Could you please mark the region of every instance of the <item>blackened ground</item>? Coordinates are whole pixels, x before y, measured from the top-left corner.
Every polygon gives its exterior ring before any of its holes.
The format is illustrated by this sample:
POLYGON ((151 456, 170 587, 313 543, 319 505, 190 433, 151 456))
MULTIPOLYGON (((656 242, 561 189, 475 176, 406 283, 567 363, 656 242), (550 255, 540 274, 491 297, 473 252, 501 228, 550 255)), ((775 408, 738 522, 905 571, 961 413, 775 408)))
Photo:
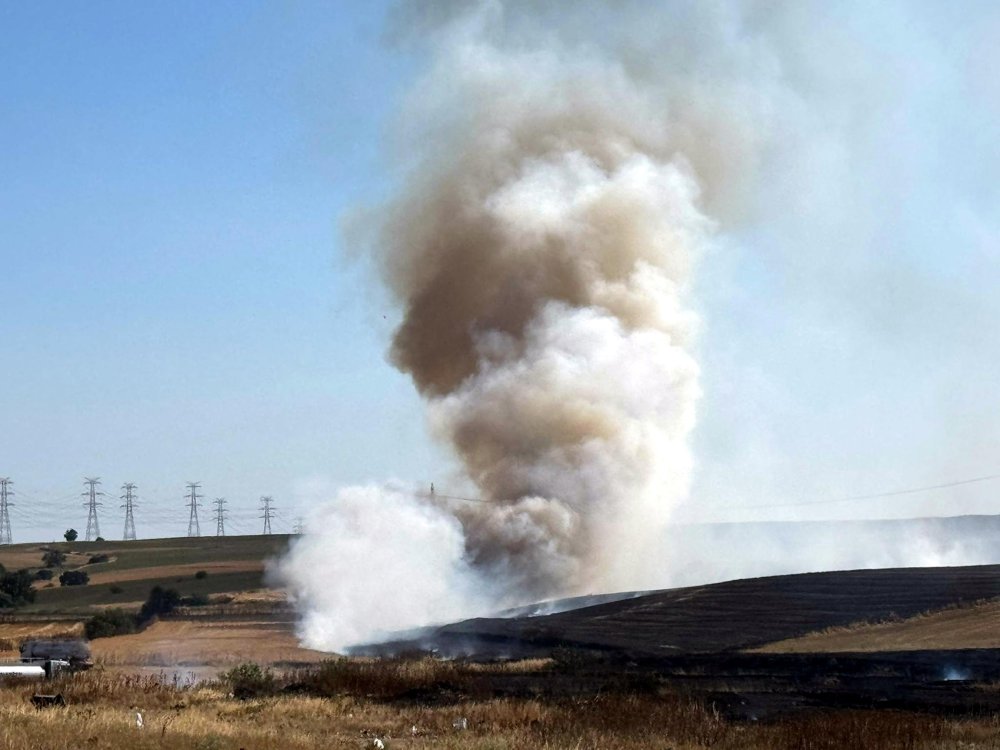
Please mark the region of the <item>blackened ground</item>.
POLYGON ((550 615, 473 619, 423 631, 420 636, 360 649, 361 653, 387 653, 415 648, 433 650, 447 656, 478 656, 484 658, 509 658, 547 655, 555 648, 582 648, 651 656, 743 650, 833 627, 910 617, 926 612, 1000 597, 1000 565, 982 566, 863 570, 766 577, 655 592, 550 615))
POLYGON ((1000 597, 1000 566, 866 570, 770 577, 656 592, 545 616, 474 619, 423 631, 419 637, 359 649, 361 653, 384 654, 423 650, 443 656, 482 660, 553 656, 557 666, 541 674, 493 676, 482 687, 493 694, 574 696, 624 689, 665 689, 695 697, 731 718, 757 721, 805 710, 836 708, 883 708, 963 715, 984 715, 1000 712, 1000 650, 957 648, 949 650, 822 654, 745 653, 748 649, 827 628, 899 618, 1000 597))

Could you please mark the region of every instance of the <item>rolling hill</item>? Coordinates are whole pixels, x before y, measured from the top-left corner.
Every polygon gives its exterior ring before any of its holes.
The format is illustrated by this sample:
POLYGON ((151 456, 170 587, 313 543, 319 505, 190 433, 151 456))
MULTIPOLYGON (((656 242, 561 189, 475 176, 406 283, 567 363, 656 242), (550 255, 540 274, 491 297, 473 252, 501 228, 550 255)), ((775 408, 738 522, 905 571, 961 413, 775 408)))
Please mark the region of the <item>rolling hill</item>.
MULTIPOLYGON (((968 566, 962 567, 906 568, 818 573, 745 579, 710 585, 658 591, 549 615, 473 619, 423 631, 418 637, 390 644, 386 648, 430 646, 446 653, 476 653, 481 655, 542 654, 557 648, 573 647, 648 656, 745 651, 824 630, 915 617, 924 613, 970 605, 1000 597, 1000 566, 968 566)), ((985 607, 980 616, 992 618, 993 610, 985 607)), ((963 647, 957 637, 950 648, 963 647)))

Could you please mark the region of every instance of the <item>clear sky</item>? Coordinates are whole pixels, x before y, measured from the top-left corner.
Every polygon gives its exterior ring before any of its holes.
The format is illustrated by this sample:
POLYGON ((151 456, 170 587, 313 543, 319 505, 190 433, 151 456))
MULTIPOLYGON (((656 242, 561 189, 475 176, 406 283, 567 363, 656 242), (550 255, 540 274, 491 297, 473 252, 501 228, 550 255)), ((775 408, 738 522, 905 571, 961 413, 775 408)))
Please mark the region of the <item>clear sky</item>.
POLYGON ((384 9, 379 2, 258 3, 223 2, 40 4, 0 4, 0 343, 0 473, 16 481, 15 538, 47 538, 87 519, 76 497, 84 475, 102 477, 108 495, 102 516, 104 535, 121 536, 118 487, 127 480, 139 484, 138 534, 185 532, 184 482, 201 481, 206 498, 227 497, 233 530, 255 531, 259 495, 274 495, 280 514, 276 529, 290 530, 302 487, 320 475, 333 484, 396 476, 430 477, 436 460, 423 436, 421 413, 406 381, 384 363, 386 326, 362 273, 340 258, 338 222, 342 212, 384 190, 379 147, 387 115, 409 64, 380 44, 384 9))
MULTIPOLYGON (((385 351, 394 315, 365 270, 348 260, 338 225, 345 211, 383 195, 391 178, 382 147, 385 131, 418 65, 381 43, 386 2, 340 2, 2 3, 0 22, 0 474, 15 480, 14 540, 52 539, 68 526, 85 527, 82 478, 100 475, 108 494, 100 521, 105 537, 121 537, 118 487, 127 480, 139 484, 139 536, 185 534, 184 482, 200 480, 205 499, 228 498, 232 531, 256 532, 258 497, 274 495, 279 514, 274 530, 289 531, 303 504, 341 484, 395 478, 426 482, 441 476, 449 462, 426 436, 421 407, 408 381, 386 364, 385 351)), ((816 128, 798 162, 776 166, 773 186, 758 213, 768 221, 739 227, 701 267, 695 303, 706 319, 701 352, 705 395, 696 441, 699 473, 686 518, 853 517, 1000 511, 996 484, 862 507, 830 505, 801 511, 740 512, 731 507, 876 492, 1000 472, 998 201, 1000 90, 995 80, 997 15, 989 3, 969 3, 963 16, 936 4, 886 3, 823 21, 786 57, 811 63, 788 76, 802 113, 789 139, 816 128)))

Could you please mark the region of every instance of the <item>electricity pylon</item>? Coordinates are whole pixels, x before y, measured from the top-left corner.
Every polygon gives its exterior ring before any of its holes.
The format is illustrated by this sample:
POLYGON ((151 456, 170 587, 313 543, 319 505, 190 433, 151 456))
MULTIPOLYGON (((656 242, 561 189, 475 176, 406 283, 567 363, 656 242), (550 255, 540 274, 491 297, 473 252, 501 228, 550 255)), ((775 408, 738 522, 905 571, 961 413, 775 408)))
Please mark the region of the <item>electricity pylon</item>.
POLYGON ((14 483, 8 478, 0 478, 0 545, 7 545, 12 544, 12 537, 9 507, 15 504, 9 499, 14 493, 10 486, 14 483))
POLYGON ((94 541, 100 534, 98 515, 98 508, 104 505, 97 498, 106 494, 96 488, 101 484, 100 478, 85 478, 84 482, 88 489, 82 494, 87 498, 87 502, 83 504, 88 508, 88 517, 85 541, 94 541))
POLYGON ((225 536, 225 531, 224 520, 226 511, 224 507, 227 501, 223 498, 214 498, 215 510, 215 517, 217 530, 216 535, 219 536, 225 536))
POLYGON ((133 483, 129 482, 121 486, 124 493, 121 498, 124 502, 121 507, 125 509, 125 520, 124 525, 123 540, 127 541, 136 539, 133 510, 135 503, 135 499, 134 492, 137 486, 133 483))
POLYGON ((272 533, 271 526, 271 520, 273 516, 273 498, 269 496, 261 496, 261 507, 262 515, 258 517, 263 518, 263 535, 269 535, 272 533))
POLYGON ((200 537, 200 526, 198 516, 198 500, 203 496, 196 493, 200 487, 200 483, 188 482, 187 486, 189 493, 187 497, 190 510, 189 520, 188 537, 200 537))

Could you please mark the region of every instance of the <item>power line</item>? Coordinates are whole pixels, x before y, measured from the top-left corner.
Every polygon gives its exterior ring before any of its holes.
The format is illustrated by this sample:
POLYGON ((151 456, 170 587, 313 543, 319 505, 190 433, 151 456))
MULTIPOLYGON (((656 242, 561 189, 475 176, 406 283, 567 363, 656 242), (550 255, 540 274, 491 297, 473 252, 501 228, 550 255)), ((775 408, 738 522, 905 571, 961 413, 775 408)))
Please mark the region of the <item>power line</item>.
POLYGON ((128 482, 121 487, 125 494, 120 497, 125 502, 121 507, 126 510, 123 536, 123 540, 127 541, 136 539, 133 510, 135 503, 134 493, 136 486, 134 483, 128 482))
POLYGON ((739 509, 744 510, 781 508, 831 504, 886 498, 926 492, 1000 479, 1000 474, 993 474, 983 476, 937 484, 884 492, 808 501, 752 505, 737 505, 705 506, 710 509, 739 509))
POLYGON ((200 537, 200 526, 198 516, 198 500, 203 496, 196 493, 200 487, 200 483, 188 482, 187 486, 189 494, 187 495, 188 503, 190 510, 188 530, 187 537, 200 537))
POLYGON ((224 507, 227 501, 223 498, 219 497, 213 501, 216 507, 215 514, 217 530, 216 535, 219 536, 225 536, 225 515, 226 511, 224 507))
POLYGON ((10 519, 10 506, 15 505, 8 498, 15 493, 9 488, 13 483, 10 478, 0 478, 0 545, 8 545, 13 543, 10 519))
POLYGON ((104 496, 105 493, 96 489, 101 483, 100 478, 85 478, 84 482, 88 488, 82 495, 88 498, 84 504, 88 509, 88 517, 85 541, 93 541, 100 536, 98 513, 97 509, 103 505, 96 499, 100 496, 104 496))
POLYGON ((271 520, 274 514, 274 510, 272 506, 273 498, 269 496, 261 496, 261 507, 262 515, 258 517, 263 518, 263 535, 269 535, 272 533, 271 526, 271 520))

